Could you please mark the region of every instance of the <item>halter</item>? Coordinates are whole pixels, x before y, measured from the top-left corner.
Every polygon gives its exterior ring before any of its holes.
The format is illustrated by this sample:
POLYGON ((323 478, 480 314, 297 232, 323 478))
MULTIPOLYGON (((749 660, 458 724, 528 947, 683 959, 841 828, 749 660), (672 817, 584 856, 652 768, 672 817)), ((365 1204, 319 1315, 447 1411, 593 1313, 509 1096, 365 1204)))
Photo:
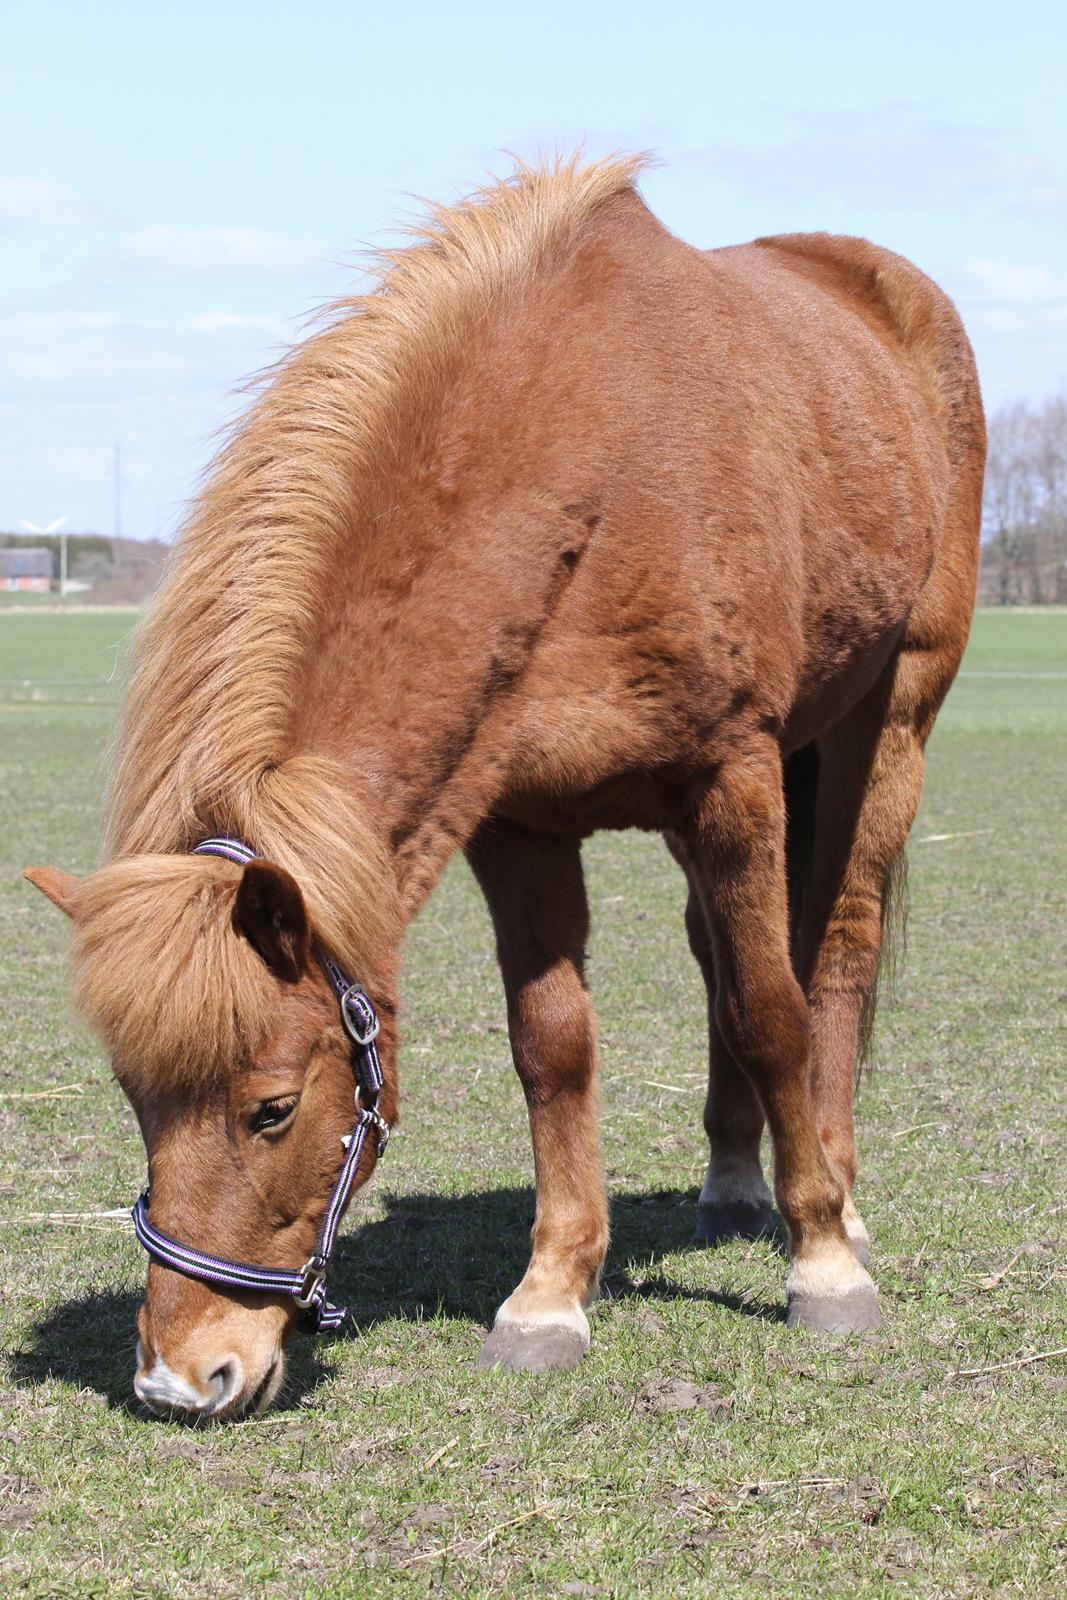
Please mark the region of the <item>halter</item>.
MULTIPOLYGON (((358 983, 351 982, 330 957, 317 949, 318 959, 339 1001, 342 1024, 352 1043, 352 1065, 356 1083, 357 1118, 352 1133, 344 1137, 345 1157, 325 1210, 312 1255, 300 1270, 254 1266, 211 1255, 184 1244, 155 1228, 148 1218, 150 1191, 146 1188, 132 1209, 136 1239, 156 1262, 207 1284, 249 1292, 292 1297, 302 1313, 301 1322, 312 1333, 337 1330, 348 1315, 347 1308, 334 1306, 326 1298, 325 1278, 335 1245, 339 1224, 353 1185, 368 1136, 374 1130, 379 1158, 384 1152, 391 1130, 377 1108, 384 1079, 376 1044, 380 1023, 368 994, 358 983)), ((213 837, 196 846, 192 854, 220 856, 244 867, 256 858, 255 852, 239 841, 213 837)))

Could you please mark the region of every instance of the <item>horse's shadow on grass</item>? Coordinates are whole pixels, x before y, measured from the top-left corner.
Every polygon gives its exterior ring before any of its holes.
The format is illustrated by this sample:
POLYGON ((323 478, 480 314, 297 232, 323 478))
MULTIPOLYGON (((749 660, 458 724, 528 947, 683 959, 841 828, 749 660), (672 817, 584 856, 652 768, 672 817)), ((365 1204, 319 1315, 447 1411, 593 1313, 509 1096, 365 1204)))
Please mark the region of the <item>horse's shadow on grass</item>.
MULTIPOLYGON (((349 1327, 355 1337, 387 1322, 440 1315, 489 1326, 497 1306, 524 1273, 535 1200, 531 1189, 514 1187, 457 1196, 424 1194, 384 1196, 386 1215, 342 1240, 330 1274, 330 1298, 351 1308, 349 1327)), ((140 1294, 116 1291, 91 1294, 58 1306, 31 1327, 9 1362, 16 1383, 31 1386, 53 1378, 98 1393, 113 1408, 132 1408, 134 1325, 140 1294)), ((697 1190, 653 1191, 616 1197, 612 1203, 612 1243, 602 1281, 608 1298, 682 1298, 718 1305, 766 1322, 784 1321, 784 1308, 707 1287, 694 1289, 653 1270, 662 1259, 693 1247, 697 1190)), ((291 1343, 285 1405, 296 1406, 328 1375, 315 1342, 298 1338, 291 1343)))

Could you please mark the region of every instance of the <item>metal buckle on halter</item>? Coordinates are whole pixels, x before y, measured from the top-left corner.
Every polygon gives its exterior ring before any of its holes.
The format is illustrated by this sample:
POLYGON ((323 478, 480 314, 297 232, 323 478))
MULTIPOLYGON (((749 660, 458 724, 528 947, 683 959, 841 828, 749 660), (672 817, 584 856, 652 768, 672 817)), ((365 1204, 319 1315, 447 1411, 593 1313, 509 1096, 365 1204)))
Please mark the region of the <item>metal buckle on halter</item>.
MULTIPOLYGON (((392 1132, 391 1126, 379 1112, 376 1105, 363 1106, 361 1090, 357 1087, 355 1095, 355 1104, 360 1122, 374 1128, 377 1140, 377 1155, 379 1159, 383 1156, 392 1132)), ((347 1151, 354 1136, 351 1134, 342 1137, 342 1143, 347 1151)))
POLYGON ((365 1048, 376 1039, 380 1031, 380 1021, 365 989, 358 983, 352 982, 340 998, 340 1006, 343 1025, 350 1038, 358 1045, 365 1048), (349 1008, 349 1001, 352 996, 360 996, 365 1001, 372 1020, 364 1033, 360 1031, 359 1023, 349 1008))
POLYGON ((371 1108, 369 1114, 372 1119, 377 1135, 377 1155, 379 1160, 384 1156, 391 1134, 391 1127, 375 1108, 371 1108))
POLYGON ((318 1256, 312 1256, 301 1270, 303 1280, 300 1291, 295 1297, 295 1304, 303 1310, 309 1309, 315 1302, 314 1297, 316 1292, 325 1281, 328 1263, 318 1256))

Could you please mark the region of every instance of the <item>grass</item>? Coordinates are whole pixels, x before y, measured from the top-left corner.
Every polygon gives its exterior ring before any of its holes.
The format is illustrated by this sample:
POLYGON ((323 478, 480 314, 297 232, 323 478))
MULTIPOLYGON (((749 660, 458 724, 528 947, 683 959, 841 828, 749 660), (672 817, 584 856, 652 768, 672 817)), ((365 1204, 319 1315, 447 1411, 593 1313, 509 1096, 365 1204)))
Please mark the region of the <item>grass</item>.
POLYGON ((932 740, 926 798, 910 844, 913 907, 906 973, 880 1021, 875 1075, 861 1089, 862 1209, 871 1229, 886 1326, 878 1337, 821 1343, 782 1325, 783 1260, 766 1244, 700 1252, 689 1245, 702 1166, 703 996, 681 932, 681 880, 656 839, 600 836, 586 850, 595 926, 590 973, 602 1025, 604 1142, 615 1234, 590 1356, 576 1373, 539 1379, 473 1373, 470 1364, 495 1305, 522 1273, 532 1205, 528 1136, 508 1051, 487 918, 466 869, 456 864, 411 934, 406 966, 403 1128, 341 1246, 337 1289, 358 1311, 352 1339, 296 1345, 286 1408, 262 1419, 204 1431, 143 1419, 131 1405, 133 1322, 145 1268, 126 1221, 94 1215, 130 1203, 143 1180, 143 1153, 134 1118, 68 1006, 60 917, 19 880, 21 866, 43 860, 79 872, 91 867, 98 824, 101 751, 113 711, 115 650, 132 620, 123 614, 0 617, 0 1021, 0 1249, 3 1253, 0 1511, 4 1591, 36 1595, 361 1595, 952 1596, 1062 1593, 1065 1564, 1064 1358, 1005 1365, 1064 1346, 1063 1059, 1067 940, 1064 793, 1067 741, 1067 615, 980 614, 965 667, 932 740))

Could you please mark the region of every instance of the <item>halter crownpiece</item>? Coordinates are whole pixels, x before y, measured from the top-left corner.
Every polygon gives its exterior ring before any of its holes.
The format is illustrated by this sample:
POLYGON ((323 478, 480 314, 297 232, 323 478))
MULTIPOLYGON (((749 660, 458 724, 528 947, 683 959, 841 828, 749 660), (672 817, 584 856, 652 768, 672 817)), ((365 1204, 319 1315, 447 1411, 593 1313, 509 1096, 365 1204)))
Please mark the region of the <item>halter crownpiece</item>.
MULTIPOLYGON (((334 1306, 326 1298, 325 1281, 342 1215, 354 1182, 367 1138, 374 1130, 379 1158, 384 1152, 391 1129, 377 1108, 384 1079, 376 1043, 381 1023, 363 986, 350 981, 328 954, 317 948, 317 957, 338 999, 342 1023, 352 1045, 352 1063, 356 1084, 357 1117, 351 1134, 344 1139, 345 1155, 325 1211, 312 1255, 300 1270, 255 1266, 215 1256, 183 1244, 155 1228, 149 1220, 150 1191, 146 1188, 132 1209, 135 1236, 152 1259, 165 1266, 210 1285, 256 1293, 292 1297, 302 1313, 302 1322, 312 1332, 332 1331, 341 1326, 348 1314, 347 1308, 334 1306)), ((194 848, 192 854, 220 856, 244 867, 256 858, 256 853, 240 841, 212 837, 194 848)))

